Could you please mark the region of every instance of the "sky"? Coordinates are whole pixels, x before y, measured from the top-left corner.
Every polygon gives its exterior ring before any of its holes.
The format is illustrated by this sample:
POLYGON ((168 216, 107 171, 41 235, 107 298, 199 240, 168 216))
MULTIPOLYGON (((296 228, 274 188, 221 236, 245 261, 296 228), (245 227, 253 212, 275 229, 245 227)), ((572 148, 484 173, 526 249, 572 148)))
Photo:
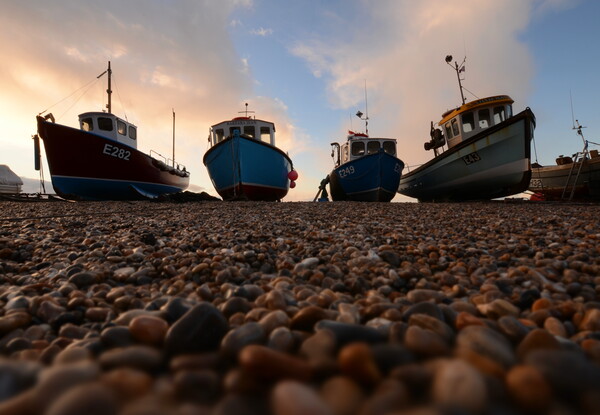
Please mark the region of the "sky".
MULTIPOLYGON (((430 121, 438 122, 443 112, 460 104, 460 94, 454 71, 443 60, 450 53, 459 64, 466 57, 463 79, 467 100, 502 94, 511 95, 515 114, 529 106, 537 117, 531 161, 551 165, 558 154, 572 154, 582 149, 582 141, 571 128, 577 118, 588 141, 600 143, 600 46, 600 0, 418 0, 106 0, 102 2, 87 0, 1 0, 0 32, 0 161, 22 178, 40 178, 33 166, 33 136, 36 132, 35 116, 44 111, 53 113, 58 123, 78 127, 78 113, 102 110, 106 104, 106 77, 97 78, 110 60, 113 71, 113 113, 138 125, 138 150, 153 151, 172 157, 172 110, 176 111, 176 160, 191 172, 191 190, 216 194, 201 159, 208 148, 209 126, 239 115, 247 102, 256 117, 276 123, 277 145, 289 154, 300 177, 284 201, 313 200, 321 180, 333 169, 330 142, 344 142, 348 130, 364 131, 364 123, 354 115, 359 110, 369 115, 369 136, 397 138, 399 157, 410 167, 421 165, 433 156, 422 147, 429 138, 430 121)), ((393 201, 415 201, 398 194, 393 201)), ((44 158, 46 180, 50 177, 44 158)))

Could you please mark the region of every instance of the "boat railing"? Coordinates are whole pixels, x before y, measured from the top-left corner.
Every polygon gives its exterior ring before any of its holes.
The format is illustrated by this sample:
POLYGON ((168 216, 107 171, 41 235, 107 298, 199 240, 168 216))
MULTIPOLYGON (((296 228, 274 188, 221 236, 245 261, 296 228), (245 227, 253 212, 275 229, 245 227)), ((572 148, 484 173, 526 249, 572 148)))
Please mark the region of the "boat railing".
POLYGON ((423 165, 424 164, 410 165, 406 164, 404 168, 406 169, 409 174, 411 169, 412 168, 417 168, 423 165))
POLYGON ((172 158, 167 158, 161 154, 153 150, 150 150, 150 156, 159 163, 156 164, 161 170, 168 171, 178 175, 183 176, 181 177, 189 176, 189 173, 186 168, 184 164, 176 163, 172 158), (159 160, 159 158, 163 160, 159 160), (156 157, 152 156, 155 155, 156 157))

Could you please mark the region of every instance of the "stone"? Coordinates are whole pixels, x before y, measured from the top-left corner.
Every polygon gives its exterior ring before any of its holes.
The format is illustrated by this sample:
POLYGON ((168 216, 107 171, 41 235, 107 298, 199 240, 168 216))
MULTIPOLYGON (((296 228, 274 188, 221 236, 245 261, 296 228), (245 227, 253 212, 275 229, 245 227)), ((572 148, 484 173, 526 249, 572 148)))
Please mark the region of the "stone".
POLYGON ((308 381, 312 375, 312 371, 308 363, 296 357, 270 349, 264 346, 256 345, 250 345, 243 348, 238 357, 241 367, 254 377, 261 379, 277 380, 278 379, 294 379, 302 381, 308 381))
POLYGON ((439 405, 445 408, 452 409, 460 409, 473 413, 482 413, 485 409, 487 405, 488 395, 485 380, 477 370, 467 363, 459 359, 455 359, 442 362, 437 369, 435 373, 432 388, 433 400, 439 405))
POLYGON ((217 349, 229 328, 227 320, 219 310, 209 303, 201 302, 192 308, 171 326, 166 334, 165 343, 166 352, 170 355, 208 351, 217 349))
POLYGON ((273 390, 271 401, 274 415, 304 415, 308 414, 315 415, 334 415, 332 411, 315 391, 306 385, 296 381, 290 380, 277 382, 273 390))
POLYGON ((135 341, 152 346, 161 346, 164 340, 169 327, 168 323, 161 318, 150 315, 140 315, 131 320, 128 327, 132 337, 135 341))

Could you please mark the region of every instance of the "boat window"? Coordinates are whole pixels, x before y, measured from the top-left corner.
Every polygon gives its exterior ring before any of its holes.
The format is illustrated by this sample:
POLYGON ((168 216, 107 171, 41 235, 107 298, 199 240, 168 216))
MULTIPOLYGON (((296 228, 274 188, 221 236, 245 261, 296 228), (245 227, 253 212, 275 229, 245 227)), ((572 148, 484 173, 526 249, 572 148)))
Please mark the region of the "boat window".
POLYGON ((86 118, 81 120, 81 129, 85 131, 92 131, 93 129, 93 119, 91 118, 86 118))
POLYGON ((498 124, 506 119, 504 106, 498 106, 493 109, 494 124, 498 124))
POLYGON ((395 155, 396 153, 396 146, 394 142, 392 141, 385 141, 383 144, 383 148, 385 152, 391 155, 395 155))
POLYGON ((344 145, 342 149, 342 162, 346 162, 347 161, 349 157, 348 156, 348 146, 346 145, 344 145))
POLYGON ((214 129, 215 138, 217 143, 222 141, 224 138, 224 129, 216 129, 215 131, 214 129))
POLYGON ((467 133, 473 131, 474 127, 474 114, 471 112, 467 112, 462 115, 462 125, 463 133, 467 133))
POLYGON ((122 135, 126 136, 127 134, 127 127, 125 123, 123 121, 117 120, 117 130, 120 135, 122 135))
POLYGON ((456 136, 460 134, 458 126, 458 123, 456 118, 455 118, 451 120, 451 121, 453 136, 456 136))
POLYGON ((97 118, 98 123, 98 127, 100 130, 109 131, 113 131, 114 127, 113 123, 111 118, 101 117, 97 118))
POLYGON ((260 139, 261 141, 270 142, 271 132, 270 128, 268 127, 263 127, 265 126, 261 127, 260 128, 260 139))
POLYGON ((243 134, 249 135, 250 136, 254 138, 256 137, 255 132, 255 127, 253 126, 244 126, 243 129, 243 134))
POLYGON ((488 108, 479 110, 478 114, 479 120, 479 127, 483 129, 488 128, 490 125, 490 112, 488 108))
POLYGON ((512 107, 512 105, 507 105, 507 118, 509 118, 513 116, 512 107))
POLYGON ((448 139, 453 137, 452 130, 450 123, 451 122, 447 122, 445 125, 446 135, 448 139))
POLYGON ((352 145, 351 150, 351 154, 354 156, 361 156, 365 154, 364 142, 359 141, 357 142, 353 142, 352 145))
POLYGON ((374 154, 378 152, 380 148, 380 145, 378 141, 369 141, 367 144, 367 154, 374 154))
POLYGON ((137 131, 136 127, 132 126, 129 126, 129 138, 133 140, 136 140, 137 138, 137 131))

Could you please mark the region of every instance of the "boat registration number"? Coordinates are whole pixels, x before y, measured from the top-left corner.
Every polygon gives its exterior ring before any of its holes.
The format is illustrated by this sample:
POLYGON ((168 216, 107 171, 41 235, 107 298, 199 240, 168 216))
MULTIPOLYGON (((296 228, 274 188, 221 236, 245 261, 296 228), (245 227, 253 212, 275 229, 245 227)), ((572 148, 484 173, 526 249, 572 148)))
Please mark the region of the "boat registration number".
POLYGON ((348 166, 348 167, 341 169, 338 172, 338 173, 341 179, 347 176, 351 175, 355 173, 355 169, 354 166, 348 166))
POLYGON ((481 158, 477 152, 474 152, 467 155, 462 157, 462 158, 466 165, 468 165, 472 164, 481 160, 481 158))
POLYGON ((130 160, 131 152, 127 150, 109 144, 105 144, 104 146, 103 153, 120 159, 126 160, 130 160))

